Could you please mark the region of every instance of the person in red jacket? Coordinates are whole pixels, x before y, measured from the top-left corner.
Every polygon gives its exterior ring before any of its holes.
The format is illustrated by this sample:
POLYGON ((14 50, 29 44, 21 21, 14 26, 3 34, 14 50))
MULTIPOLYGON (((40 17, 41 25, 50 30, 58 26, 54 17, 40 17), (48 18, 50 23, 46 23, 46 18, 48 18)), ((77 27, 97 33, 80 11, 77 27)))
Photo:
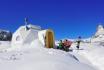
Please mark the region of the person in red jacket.
POLYGON ((67 40, 66 38, 63 43, 64 45, 64 49, 65 51, 69 51, 69 49, 71 46, 72 42, 67 40))

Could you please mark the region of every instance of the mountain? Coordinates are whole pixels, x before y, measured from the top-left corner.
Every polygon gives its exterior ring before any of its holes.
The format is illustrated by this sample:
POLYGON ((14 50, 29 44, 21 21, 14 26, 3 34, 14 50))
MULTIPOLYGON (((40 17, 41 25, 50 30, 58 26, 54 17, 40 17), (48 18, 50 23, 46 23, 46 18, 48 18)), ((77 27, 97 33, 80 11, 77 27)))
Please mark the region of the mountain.
POLYGON ((12 33, 9 31, 0 29, 0 41, 11 41, 12 37, 12 33))
POLYGON ((104 42, 104 29, 103 25, 98 25, 97 30, 95 33, 95 35, 91 38, 91 42, 104 42))

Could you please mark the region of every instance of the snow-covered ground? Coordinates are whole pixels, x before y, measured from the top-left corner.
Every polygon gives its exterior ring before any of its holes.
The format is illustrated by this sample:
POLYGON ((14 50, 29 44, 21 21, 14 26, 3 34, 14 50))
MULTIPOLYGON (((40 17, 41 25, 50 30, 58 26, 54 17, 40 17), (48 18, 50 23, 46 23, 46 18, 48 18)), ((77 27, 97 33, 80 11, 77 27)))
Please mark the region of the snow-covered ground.
POLYGON ((11 47, 10 44, 12 43, 9 41, 0 41, 0 50, 6 49, 11 47))
POLYGON ((99 69, 97 70, 104 70, 104 53, 103 55, 104 51, 104 47, 100 45, 94 44, 95 43, 91 44, 82 44, 82 47, 85 47, 84 50, 78 52, 78 54, 79 54, 84 57, 88 60, 89 60, 89 62, 93 65, 99 69))
POLYGON ((5 49, 1 49, 0 52, 0 69, 3 70, 104 70, 104 57, 103 53, 104 47, 98 44, 94 43, 90 44, 92 43, 81 43, 81 50, 76 50, 76 45, 74 42, 72 45, 73 52, 66 52, 61 50, 53 49, 49 49, 45 48, 41 45, 38 43, 34 43, 31 45, 25 45, 20 47, 20 48, 18 47, 5 49))

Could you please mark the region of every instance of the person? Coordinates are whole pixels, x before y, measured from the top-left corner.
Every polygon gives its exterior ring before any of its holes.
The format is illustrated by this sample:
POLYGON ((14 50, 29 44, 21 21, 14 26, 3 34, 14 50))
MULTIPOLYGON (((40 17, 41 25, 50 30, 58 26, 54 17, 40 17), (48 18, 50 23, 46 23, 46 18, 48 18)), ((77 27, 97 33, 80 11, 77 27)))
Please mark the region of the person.
POLYGON ((57 48, 58 49, 63 49, 63 43, 61 39, 60 42, 57 44, 59 44, 57 48))
POLYGON ((69 51, 69 49, 71 46, 72 42, 67 40, 68 39, 65 39, 64 44, 64 49, 65 51, 69 51))
POLYGON ((76 48, 79 50, 80 46, 81 38, 81 36, 79 36, 77 42, 76 40, 77 44, 76 48))

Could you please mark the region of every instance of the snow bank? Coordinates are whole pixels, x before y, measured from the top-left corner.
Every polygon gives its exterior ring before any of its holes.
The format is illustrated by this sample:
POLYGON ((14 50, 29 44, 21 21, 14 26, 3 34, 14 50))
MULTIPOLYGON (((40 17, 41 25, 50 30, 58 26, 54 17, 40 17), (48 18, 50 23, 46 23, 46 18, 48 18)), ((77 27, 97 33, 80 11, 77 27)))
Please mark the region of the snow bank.
POLYGON ((16 49, 18 48, 13 49, 8 51, 8 50, 1 53, 0 54, 0 69, 3 70, 96 70, 91 67, 78 61, 75 56, 60 50, 53 49, 49 49, 41 47, 42 45, 39 46, 39 42, 38 41, 34 41, 36 44, 33 43, 32 45, 25 45, 25 47, 21 48, 23 47, 16 49))

